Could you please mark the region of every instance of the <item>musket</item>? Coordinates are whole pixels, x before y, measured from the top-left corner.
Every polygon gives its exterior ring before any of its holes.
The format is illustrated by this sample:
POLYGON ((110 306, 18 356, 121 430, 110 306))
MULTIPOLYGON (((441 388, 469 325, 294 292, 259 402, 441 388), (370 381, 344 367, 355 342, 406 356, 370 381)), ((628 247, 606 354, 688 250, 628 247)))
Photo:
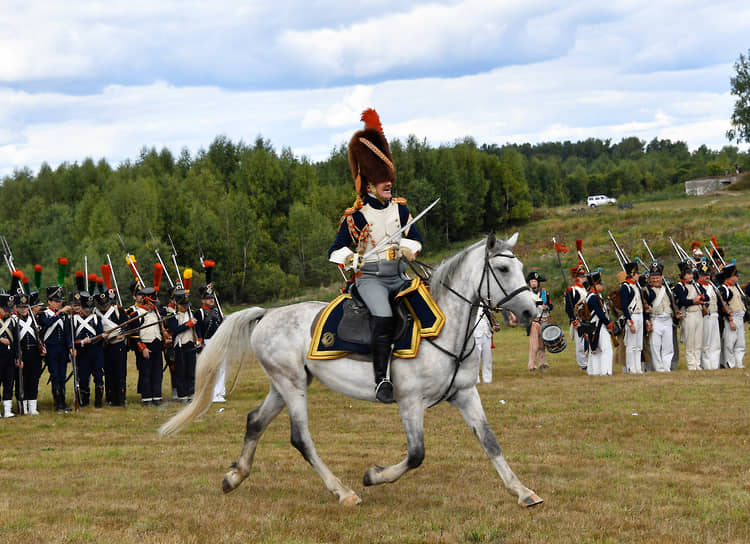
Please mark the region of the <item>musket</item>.
POLYGON ((154 251, 157 258, 159 262, 162 266, 163 271, 170 286, 170 288, 174 288, 175 286, 161 257, 159 252, 157 243, 155 239, 151 230, 148 231, 152 239, 154 246, 154 251))
POLYGON ((13 257, 9 245, 5 236, 1 236, 0 241, 2 242, 4 257, 6 264, 10 270, 11 274, 16 268, 13 262, 13 257))
POLYGON ((653 262, 657 262, 657 261, 652 252, 648 244, 645 239, 642 239, 642 241, 652 261, 653 262))
POLYGON ((166 233, 172 250, 171 257, 173 265, 174 265, 177 279, 177 283, 180 288, 184 288, 184 284, 180 273, 176 258, 177 252, 169 233, 166 233))
POLYGON ((84 276, 88 282, 88 262, 86 254, 84 257, 84 276))
MULTIPOLYGON (((202 267, 205 271, 204 259, 205 261, 204 253, 201 246, 200 241, 198 236, 196 234, 196 239, 199 252, 199 259, 202 267)), ((217 309, 220 316, 223 320, 224 316, 218 297, 214 289, 214 298, 216 302, 217 309)))
POLYGON ((610 230, 607 230, 608 234, 614 246, 615 250, 615 254, 618 261, 622 269, 625 270, 625 263, 631 262, 624 250, 619 246, 610 230))
POLYGON ((115 288, 119 306, 122 307, 122 300, 120 294, 120 292, 116 278, 116 276, 112 264, 111 259, 109 254, 106 254, 107 259, 110 269, 113 284, 115 288))
POLYGON ((18 364, 17 368, 18 370, 18 392, 16 396, 17 400, 19 415, 24 415, 24 397, 23 364, 22 348, 20 334, 20 316, 16 315, 16 332, 17 352, 16 352, 18 364))
MULTIPOLYGON (((170 235, 167 234, 172 250, 171 256, 173 264, 175 268, 178 281, 179 288, 184 289, 184 284, 180 275, 179 267, 176 260, 177 252, 170 235)), ((198 345, 198 337, 194 327, 191 328, 194 345, 198 345)), ((187 309, 189 321, 193 319, 193 315, 192 310, 188 304, 187 309)), ((217 302, 218 305, 218 299, 217 302)))
POLYGON ((379 243, 373 248, 365 253, 359 260, 363 261, 372 255, 380 251, 391 242, 407 230, 418 221, 440 201, 440 198, 438 198, 404 226, 400 228, 387 238, 379 243))
POLYGON ((117 236, 126 254, 126 261, 133 271, 136 277, 137 282, 139 283, 141 287, 145 287, 145 284, 142 279, 135 263, 135 262, 131 261, 131 254, 128 250, 123 239, 118 232, 117 236))
MULTIPOLYGON (((134 317, 129 319, 122 323, 118 324, 114 327, 107 330, 102 333, 91 338, 90 342, 93 343, 98 342, 104 340, 111 335, 112 332, 122 328, 132 322, 138 320, 143 316, 137 315, 134 317)), ((132 330, 138 330, 137 328, 132 330)))
POLYGON ((711 244, 718 258, 722 265, 723 266, 727 265, 725 261, 719 252, 717 244, 715 240, 715 237, 711 237, 711 244))
POLYGON ((75 321, 74 316, 71 315, 71 329, 72 343, 71 356, 72 370, 71 374, 73 378, 74 402, 74 411, 77 412, 80 410, 80 387, 77 369, 77 358, 75 346, 75 321))

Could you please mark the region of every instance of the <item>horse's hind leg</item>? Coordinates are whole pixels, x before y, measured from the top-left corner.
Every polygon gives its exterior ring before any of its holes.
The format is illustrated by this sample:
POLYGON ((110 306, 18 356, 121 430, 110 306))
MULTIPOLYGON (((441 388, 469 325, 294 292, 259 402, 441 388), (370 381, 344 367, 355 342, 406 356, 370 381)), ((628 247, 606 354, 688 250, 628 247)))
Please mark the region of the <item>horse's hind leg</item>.
POLYGON ((509 492, 518 496, 518 504, 524 507, 531 507, 544 501, 532 491, 524 486, 510 468, 502 454, 500 447, 489 425, 476 388, 459 390, 450 402, 459 409, 464 419, 474 433, 502 479, 505 486, 509 492))
POLYGON ((243 448, 238 460, 225 475, 222 484, 223 491, 227 493, 237 488, 244 479, 249 475, 257 445, 263 433, 271 422, 281 411, 286 403, 272 384, 269 392, 260 406, 248 414, 243 448))
POLYGON ((399 408, 401 412, 402 421, 407 439, 407 457, 399 463, 394 465, 385 467, 376 465, 366 471, 363 478, 364 485, 368 486, 394 482, 409 470, 416 468, 421 465, 425 455, 424 444, 424 406, 421 397, 412 401, 408 399, 399 400, 399 408))

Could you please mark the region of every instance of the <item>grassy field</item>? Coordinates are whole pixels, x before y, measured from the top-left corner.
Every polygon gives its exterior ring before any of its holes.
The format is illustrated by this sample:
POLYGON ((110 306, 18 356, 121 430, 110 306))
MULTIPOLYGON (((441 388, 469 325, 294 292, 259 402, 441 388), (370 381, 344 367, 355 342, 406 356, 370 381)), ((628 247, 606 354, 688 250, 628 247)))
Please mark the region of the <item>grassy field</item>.
POLYGON ((311 429, 320 455, 334 472, 364 499, 361 507, 342 508, 289 442, 289 423, 284 413, 272 424, 260 443, 251 475, 235 492, 225 496, 219 487, 224 473, 240 452, 246 413, 258 404, 268 390, 265 376, 256 364, 242 368, 238 387, 225 405, 215 405, 186 431, 172 438, 159 439, 155 430, 180 407, 174 403, 157 408, 139 406, 132 387, 127 408, 82 409, 78 414, 57 415, 51 411, 51 399, 45 390, 39 416, 0 420, 0 542, 163 542, 167 543, 242 542, 660 542, 750 542, 750 396, 750 377, 746 369, 690 373, 683 369, 668 375, 621 375, 595 378, 584 375, 575 365, 571 348, 550 357, 551 369, 542 375, 525 371, 527 339, 521 329, 505 329, 496 335, 494 383, 479 386, 484 406, 509 463, 521 480, 546 500, 543 506, 522 510, 508 493, 459 413, 446 403, 429 410, 426 417, 426 459, 422 466, 391 485, 367 488, 360 481, 370 465, 395 463, 405 456, 405 440, 396 408, 352 401, 313 383, 309 397, 311 429))
MULTIPOLYGON (((425 423, 426 457, 423 465, 394 484, 372 488, 362 486, 362 474, 373 464, 393 464, 405 457, 406 445, 397 408, 349 400, 313 382, 309 396, 310 425, 319 453, 334 473, 362 497, 362 506, 342 508, 289 442, 289 422, 283 412, 262 438, 250 477, 231 495, 221 493, 221 478, 240 452, 246 416, 266 395, 267 380, 257 364, 242 367, 238 386, 225 405, 216 404, 184 433, 162 440, 155 432, 181 406, 141 407, 135 394, 136 373, 131 363, 128 407, 85 408, 78 414, 55 415, 47 385, 41 389, 40 416, 0 420, 0 542, 47 543, 363 542, 426 543, 554 542, 613 543, 750 542, 750 370, 687 373, 683 360, 678 373, 636 376, 588 377, 576 367, 572 346, 550 358, 551 369, 543 374, 526 372, 527 338, 521 329, 505 329, 496 335, 494 383, 479 386, 484 406, 505 455, 518 477, 546 501, 532 510, 521 509, 509 495, 460 414, 445 402, 428 411, 425 423)), ((617 265, 605 230, 611 229, 629 254, 645 257, 640 238, 646 237, 659 258, 676 270, 676 259, 666 238, 671 235, 683 245, 715 235, 743 272, 750 263, 750 195, 742 193, 636 204, 633 210, 607 208, 574 215, 569 208, 540 211, 535 221, 522 227, 517 252, 528 267, 540 267, 552 283, 559 279, 559 268, 549 240, 556 235, 572 247, 580 236, 590 265, 603 267, 612 286, 617 265)), ((310 296, 328 300, 336 289, 332 287, 310 296)), ((564 322, 560 303, 552 321, 564 322)), ((566 269, 575 263, 570 253, 564 259, 566 269)))

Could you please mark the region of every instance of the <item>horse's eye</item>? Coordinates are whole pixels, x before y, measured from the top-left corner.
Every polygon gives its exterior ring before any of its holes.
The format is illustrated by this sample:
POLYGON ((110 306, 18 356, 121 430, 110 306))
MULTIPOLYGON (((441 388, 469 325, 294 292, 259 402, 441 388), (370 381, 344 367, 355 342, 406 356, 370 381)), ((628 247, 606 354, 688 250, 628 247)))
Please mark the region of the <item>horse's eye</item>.
POLYGON ((506 266, 500 266, 498 269, 500 273, 504 274, 508 272, 509 270, 510 269, 506 266))

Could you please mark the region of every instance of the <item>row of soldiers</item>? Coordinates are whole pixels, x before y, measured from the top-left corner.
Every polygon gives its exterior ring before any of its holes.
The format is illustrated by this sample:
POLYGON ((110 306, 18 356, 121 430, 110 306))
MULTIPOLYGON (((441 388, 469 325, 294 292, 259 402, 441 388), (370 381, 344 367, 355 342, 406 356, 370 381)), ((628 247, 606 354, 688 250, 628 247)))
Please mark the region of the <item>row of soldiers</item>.
POLYGON ((63 287, 65 258, 58 259, 58 284, 46 287, 47 308, 39 302, 40 284, 33 289, 14 271, 10 293, 0 293, 0 384, 2 391, 4 417, 13 417, 13 393, 21 414, 37 415, 39 383, 44 368, 48 369, 55 409, 59 412, 70 411, 66 398, 66 384, 73 379, 75 407, 89 405, 91 401, 91 382, 93 378, 94 407, 126 405, 127 351, 134 351, 138 373, 138 392, 144 405, 159 405, 162 400, 162 378, 166 368, 170 371, 173 397, 187 403, 194 393, 196 355, 215 333, 223 319, 212 280, 213 261, 205 261, 206 284, 199 288, 201 307, 195 312, 191 309, 190 288, 192 276, 170 287, 166 303, 162 305, 159 295, 161 280, 160 264, 155 267, 154 286, 146 286, 136 268, 136 280, 129 286, 134 303, 125 308, 107 265, 102 266, 102 278, 93 274, 86 278, 83 272, 76 272, 76 287, 67 298, 63 287))
POLYGON ((744 322, 748 316, 747 300, 750 295, 750 282, 743 289, 739 282, 739 274, 735 262, 725 263, 722 248, 715 246, 709 258, 705 259, 697 241, 691 247, 691 253, 677 251, 681 258, 677 265, 680 280, 671 286, 665 277, 663 264, 653 261, 645 271, 640 260, 630 261, 622 251, 617 256, 623 269, 618 275, 619 286, 605 297, 601 269, 589 271, 583 259, 580 238, 577 242, 580 263, 570 269, 575 282, 565 291, 565 309, 571 323, 571 335, 575 339, 577 364, 591 375, 611 375, 613 365, 622 365, 624 372, 637 374, 647 371, 666 372, 677 369, 680 339, 684 345, 687 370, 714 370, 720 368, 744 368, 745 340, 744 322))

